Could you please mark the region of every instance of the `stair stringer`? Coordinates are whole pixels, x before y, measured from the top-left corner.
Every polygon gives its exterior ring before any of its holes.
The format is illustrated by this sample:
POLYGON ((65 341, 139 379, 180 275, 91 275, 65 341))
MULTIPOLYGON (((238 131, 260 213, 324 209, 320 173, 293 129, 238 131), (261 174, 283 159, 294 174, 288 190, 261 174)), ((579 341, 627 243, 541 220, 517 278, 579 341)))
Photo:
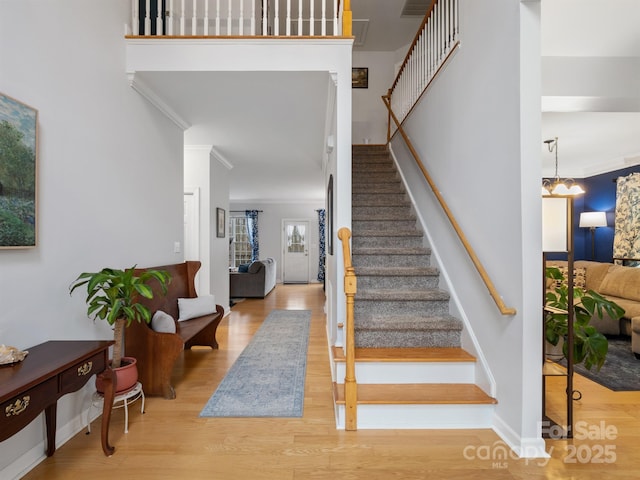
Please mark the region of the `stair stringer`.
MULTIPOLYGON (((496 398, 497 385, 469 320, 461 304, 458 294, 452 286, 449 275, 442 261, 426 223, 419 209, 414 208, 416 219, 422 229, 431 250, 432 266, 436 266, 439 270, 440 276, 440 288, 448 292, 450 296, 449 305, 450 313, 460 319, 464 326, 461 336, 461 347, 476 357, 475 372, 475 383, 492 397, 496 398)), ((417 204, 402 170, 393 151, 392 144, 389 143, 388 148, 399 175, 412 205, 417 204)))

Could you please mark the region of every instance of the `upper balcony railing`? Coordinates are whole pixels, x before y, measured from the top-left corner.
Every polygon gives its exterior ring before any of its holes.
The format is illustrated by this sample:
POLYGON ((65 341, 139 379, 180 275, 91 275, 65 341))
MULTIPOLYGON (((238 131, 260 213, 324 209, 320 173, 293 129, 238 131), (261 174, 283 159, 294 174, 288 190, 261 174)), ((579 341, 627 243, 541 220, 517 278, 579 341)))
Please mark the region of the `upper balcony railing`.
POLYGON ((130 36, 159 37, 245 37, 249 36, 264 37, 331 37, 352 36, 350 0, 146 0, 143 6, 138 0, 131 0, 131 10, 132 18, 130 36))
MULTIPOLYGON (((390 99, 392 108, 402 123, 459 44, 459 11, 458 0, 432 0, 430 7, 410 47, 394 81, 387 95, 390 99)), ((393 122, 389 121, 390 127, 393 122)))

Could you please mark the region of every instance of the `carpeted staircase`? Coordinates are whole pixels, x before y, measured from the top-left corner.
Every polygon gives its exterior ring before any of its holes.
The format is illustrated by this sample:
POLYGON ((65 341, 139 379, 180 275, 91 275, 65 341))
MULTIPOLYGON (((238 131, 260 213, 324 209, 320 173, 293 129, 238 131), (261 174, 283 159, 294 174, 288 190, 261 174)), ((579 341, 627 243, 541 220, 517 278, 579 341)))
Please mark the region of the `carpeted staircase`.
MULTIPOLYGON (((449 314, 449 294, 439 288, 439 271, 430 265, 430 249, 424 246, 423 232, 418 228, 415 213, 386 146, 380 145, 353 146, 352 176, 352 260, 357 279, 354 316, 356 355, 356 374, 358 398, 357 417, 358 428, 490 428, 496 400, 476 385, 476 358, 460 347, 463 322, 449 314)), ((335 371, 336 422, 339 428, 344 426, 344 385, 345 367, 342 347, 334 347, 332 351, 335 371)))
POLYGON ((438 270, 430 266, 430 250, 423 246, 423 233, 416 225, 416 217, 386 146, 373 145, 353 146, 352 223, 352 260, 358 280, 355 308, 356 347, 459 347, 462 322, 449 314, 449 294, 438 288, 439 278, 438 270))

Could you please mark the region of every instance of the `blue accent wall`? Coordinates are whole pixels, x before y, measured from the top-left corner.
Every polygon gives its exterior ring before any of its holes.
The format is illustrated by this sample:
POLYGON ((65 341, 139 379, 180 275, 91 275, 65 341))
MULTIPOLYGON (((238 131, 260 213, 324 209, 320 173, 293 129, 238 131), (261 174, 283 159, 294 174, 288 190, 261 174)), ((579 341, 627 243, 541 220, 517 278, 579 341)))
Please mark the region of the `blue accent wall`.
POLYGON ((581 201, 575 203, 574 234, 574 259, 594 260, 602 262, 613 262, 613 245, 615 220, 616 188, 615 179, 640 171, 640 166, 635 166, 586 178, 579 181, 583 186, 586 192, 581 201), (584 211, 602 211, 606 212, 608 226, 595 228, 595 257, 592 259, 591 236, 590 228, 578 228, 580 213, 584 211))

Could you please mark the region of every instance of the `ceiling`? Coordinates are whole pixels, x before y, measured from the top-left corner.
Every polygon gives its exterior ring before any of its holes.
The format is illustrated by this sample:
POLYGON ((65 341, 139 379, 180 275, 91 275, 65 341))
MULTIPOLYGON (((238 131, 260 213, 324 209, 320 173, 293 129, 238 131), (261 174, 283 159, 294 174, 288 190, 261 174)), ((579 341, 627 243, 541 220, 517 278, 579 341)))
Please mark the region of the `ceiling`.
POLYGON ((640 3, 636 0, 542 0, 541 39, 541 52, 543 59, 543 72, 542 83, 543 93, 555 94, 542 98, 542 123, 541 156, 544 176, 553 176, 555 159, 542 140, 558 137, 558 175, 581 178, 640 163, 640 3), (583 78, 573 82, 560 78, 568 73, 544 69, 545 57, 572 57, 580 62, 570 64, 584 69, 583 78))
MULTIPOLYGON (((144 82, 192 126, 185 133, 185 144, 190 145, 213 145, 215 154, 230 165, 230 198, 232 202, 281 202, 322 201, 324 194, 321 166, 324 154, 324 121, 328 91, 328 74, 320 72, 280 73, 276 72, 236 73, 231 72, 187 73, 152 72, 139 74, 144 82)), ((572 87, 554 85, 561 93, 543 98, 541 161, 544 176, 553 176, 554 158, 543 143, 546 138, 558 137, 559 175, 578 178, 606 171, 610 164, 629 166, 640 162, 640 73, 630 89, 621 99, 608 92, 609 97, 592 94, 577 96, 572 87)), ((622 62, 639 63, 627 71, 640 72, 640 0, 542 0, 541 50, 543 57, 606 58, 622 62)), ((407 1, 421 3, 430 0, 352 0, 354 33, 358 36, 354 51, 395 51, 411 42, 422 20, 422 16, 404 17, 400 14, 407 1)), ((543 91, 550 80, 558 81, 558 77, 543 70, 543 91)), ((619 71, 611 71, 609 80, 615 81, 619 71)))

